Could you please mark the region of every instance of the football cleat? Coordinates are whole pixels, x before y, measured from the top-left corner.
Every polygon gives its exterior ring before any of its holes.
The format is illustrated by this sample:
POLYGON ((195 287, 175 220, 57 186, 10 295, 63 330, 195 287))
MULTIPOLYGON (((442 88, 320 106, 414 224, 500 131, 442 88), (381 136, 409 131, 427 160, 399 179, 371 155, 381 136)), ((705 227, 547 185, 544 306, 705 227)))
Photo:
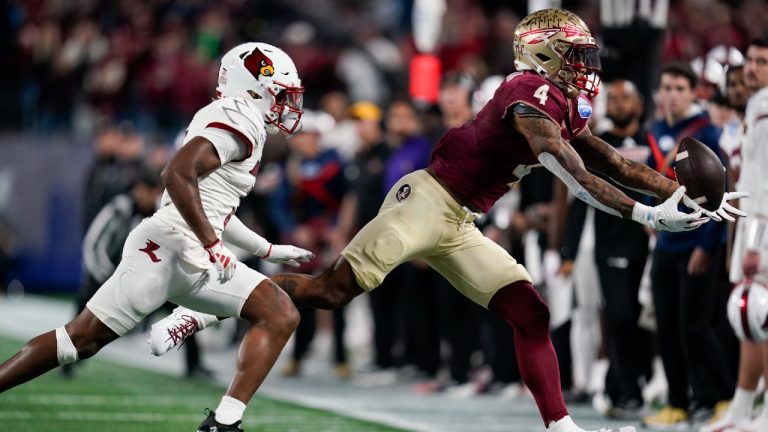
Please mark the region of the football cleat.
POLYGON ((616 428, 608 429, 602 428, 597 431, 598 432, 636 432, 636 428, 631 426, 627 426, 625 427, 616 428))
POLYGON ((551 422, 546 432, 637 432, 634 426, 627 426, 616 428, 601 428, 591 431, 587 431, 575 425, 569 415, 557 421, 552 423, 551 422))
POLYGON ((150 337, 148 341, 151 353, 156 356, 160 356, 164 354, 174 347, 181 345, 187 339, 195 333, 205 327, 202 323, 200 314, 185 308, 177 307, 172 314, 162 319, 151 326, 151 330, 150 337))
POLYGON ((241 421, 237 421, 230 425, 225 425, 216 421, 215 418, 215 412, 206 408, 207 417, 197 428, 196 432, 244 432, 244 430, 240 428, 241 421))

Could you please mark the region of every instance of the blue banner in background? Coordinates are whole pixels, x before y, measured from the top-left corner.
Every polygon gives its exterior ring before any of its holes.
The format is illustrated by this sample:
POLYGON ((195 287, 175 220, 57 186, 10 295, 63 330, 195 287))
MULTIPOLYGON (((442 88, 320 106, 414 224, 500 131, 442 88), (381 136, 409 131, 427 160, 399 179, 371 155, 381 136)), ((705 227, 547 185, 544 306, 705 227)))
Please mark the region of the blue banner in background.
POLYGON ((90 144, 77 143, 63 138, 39 138, 31 136, 2 136, 0 142, 0 179, 10 192, 0 204, 0 221, 7 225, 14 238, 14 264, 7 279, 19 279, 27 292, 76 292, 81 282, 81 265, 83 201, 87 171, 93 157, 90 144))

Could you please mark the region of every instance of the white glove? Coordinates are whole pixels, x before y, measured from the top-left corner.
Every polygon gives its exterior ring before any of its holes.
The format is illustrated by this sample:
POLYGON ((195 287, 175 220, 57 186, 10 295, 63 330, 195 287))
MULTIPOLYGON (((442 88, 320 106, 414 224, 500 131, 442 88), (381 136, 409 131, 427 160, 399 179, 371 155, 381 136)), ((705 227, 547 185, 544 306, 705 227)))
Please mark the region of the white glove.
POLYGON ((690 208, 696 210, 701 210, 704 215, 715 221, 722 221, 723 219, 733 222, 736 220, 731 214, 741 217, 747 217, 746 213, 728 204, 727 201, 748 197, 750 193, 746 192, 726 192, 718 209, 714 211, 710 211, 702 208, 695 202, 686 195, 683 199, 683 203, 690 208))
POLYGON ((204 247, 209 255, 210 262, 214 264, 214 268, 217 270, 219 277, 218 279, 220 283, 225 283, 231 279, 234 275, 237 262, 237 258, 234 253, 227 249, 220 240, 218 240, 210 245, 204 247))
POLYGON ((650 207, 639 203, 635 203, 632 214, 632 219, 640 223, 648 226, 654 229, 674 232, 694 230, 709 220, 709 217, 702 217, 703 213, 701 209, 694 210, 694 213, 688 214, 678 210, 678 205, 685 193, 685 186, 680 186, 673 195, 661 204, 654 207, 650 207))
POLYGON ((280 245, 270 244, 268 252, 261 258, 273 263, 284 264, 294 267, 299 267, 301 262, 308 262, 316 256, 312 252, 290 245, 280 245))

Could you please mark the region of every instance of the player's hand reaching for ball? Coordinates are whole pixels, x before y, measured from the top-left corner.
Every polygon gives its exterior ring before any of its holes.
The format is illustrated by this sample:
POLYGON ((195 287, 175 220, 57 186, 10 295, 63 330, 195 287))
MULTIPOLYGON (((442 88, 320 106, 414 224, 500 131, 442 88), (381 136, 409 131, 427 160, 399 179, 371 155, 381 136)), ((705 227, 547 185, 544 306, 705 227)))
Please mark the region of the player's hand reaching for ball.
POLYGON ((675 232, 692 230, 697 228, 709 220, 709 217, 704 217, 701 208, 689 214, 678 210, 678 205, 685 195, 685 187, 681 186, 676 190, 674 194, 660 205, 653 207, 647 206, 639 203, 635 203, 632 214, 632 219, 638 222, 654 229, 675 232))
POLYGON ((209 255, 210 262, 214 264, 214 268, 217 270, 219 278, 219 282, 225 283, 231 279, 234 275, 237 262, 237 257, 230 250, 226 248, 220 240, 218 240, 212 244, 204 247, 209 255))
POLYGON ((726 192, 718 209, 714 211, 710 211, 700 207, 698 204, 686 195, 683 199, 683 203, 688 207, 694 210, 701 210, 704 216, 706 216, 715 221, 721 221, 724 219, 733 222, 736 220, 733 216, 742 217, 747 217, 746 213, 730 205, 728 201, 749 197, 749 192, 726 192))
POLYGON ((273 263, 285 264, 294 267, 299 267, 301 262, 308 262, 316 256, 313 253, 307 250, 290 245, 283 245, 271 244, 266 255, 261 258, 273 263))

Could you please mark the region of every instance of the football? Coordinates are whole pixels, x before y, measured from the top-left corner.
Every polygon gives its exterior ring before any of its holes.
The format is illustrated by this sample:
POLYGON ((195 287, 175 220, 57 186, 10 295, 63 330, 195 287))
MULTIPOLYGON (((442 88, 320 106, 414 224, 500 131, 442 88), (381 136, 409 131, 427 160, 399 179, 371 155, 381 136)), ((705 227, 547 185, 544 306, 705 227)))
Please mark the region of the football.
POLYGON ((686 195, 706 210, 713 211, 718 209, 725 193, 726 177, 725 168, 716 154, 706 145, 691 137, 686 137, 681 142, 676 157, 675 172, 679 183, 686 187, 686 195))

